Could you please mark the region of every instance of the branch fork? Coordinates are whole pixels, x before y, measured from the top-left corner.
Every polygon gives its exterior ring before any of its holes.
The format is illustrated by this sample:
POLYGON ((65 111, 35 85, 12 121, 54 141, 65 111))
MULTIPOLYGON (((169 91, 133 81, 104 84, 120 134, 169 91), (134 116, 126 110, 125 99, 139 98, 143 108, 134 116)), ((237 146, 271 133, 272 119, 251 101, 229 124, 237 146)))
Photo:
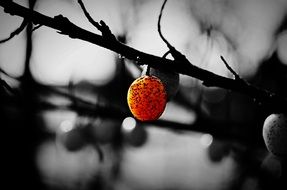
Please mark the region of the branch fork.
POLYGON ((221 58, 228 70, 234 75, 235 79, 232 79, 218 75, 214 73, 200 68, 194 65, 180 52, 167 41, 162 34, 160 23, 163 10, 167 0, 164 0, 159 17, 158 24, 158 32, 162 39, 166 44, 174 60, 171 60, 164 57, 160 57, 145 53, 128 46, 118 41, 107 25, 104 21, 95 22, 89 14, 81 0, 78 1, 85 15, 91 24, 92 24, 103 34, 100 35, 90 32, 79 27, 69 21, 70 20, 62 15, 55 16, 54 18, 49 17, 30 9, 17 4, 9 0, 0 0, 0 6, 4 7, 6 12, 12 15, 17 15, 34 23, 49 27, 59 31, 60 34, 64 34, 74 38, 89 42, 102 47, 108 49, 121 55, 128 59, 135 61, 135 64, 139 64, 141 65, 146 64, 156 69, 169 70, 192 77, 202 81, 204 86, 211 87, 217 87, 238 92, 251 97, 264 105, 266 105, 270 113, 277 112, 287 112, 287 101, 283 98, 277 95, 249 84, 245 81, 230 67, 221 55, 221 58))

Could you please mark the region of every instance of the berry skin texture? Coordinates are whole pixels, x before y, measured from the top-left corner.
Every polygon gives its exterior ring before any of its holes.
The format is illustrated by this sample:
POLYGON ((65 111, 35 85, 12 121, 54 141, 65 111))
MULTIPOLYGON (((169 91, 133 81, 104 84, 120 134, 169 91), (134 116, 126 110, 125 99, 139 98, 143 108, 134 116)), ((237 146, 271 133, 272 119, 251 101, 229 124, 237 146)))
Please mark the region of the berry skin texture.
POLYGON ((267 148, 271 153, 277 156, 281 156, 286 157, 287 155, 287 115, 285 114, 270 114, 266 119, 263 126, 263 138, 267 148))
MULTIPOLYGON (((179 89, 179 78, 180 78, 178 73, 166 71, 158 70, 159 69, 150 68, 150 75, 154 76, 158 78, 162 81, 165 86, 166 91, 167 93, 168 101, 170 101, 177 93, 179 89)), ((146 73, 147 67, 145 67, 142 73, 142 74, 146 73)))
POLYGON ((141 121, 152 121, 157 119, 160 117, 164 110, 167 102, 167 95, 166 93, 164 84, 157 77, 151 76, 142 76, 134 81, 129 88, 127 98, 128 105, 132 114, 133 114, 135 118, 141 121))

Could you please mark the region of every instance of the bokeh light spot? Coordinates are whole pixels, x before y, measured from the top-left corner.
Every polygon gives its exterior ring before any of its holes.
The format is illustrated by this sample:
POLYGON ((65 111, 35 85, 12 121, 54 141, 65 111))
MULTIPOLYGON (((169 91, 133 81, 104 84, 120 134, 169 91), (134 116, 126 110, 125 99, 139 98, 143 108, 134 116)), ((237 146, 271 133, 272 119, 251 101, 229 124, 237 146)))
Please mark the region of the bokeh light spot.
POLYGON ((131 117, 128 117, 124 119, 122 123, 122 126, 125 131, 132 131, 136 126, 136 121, 135 119, 131 117))
POLYGON ((70 120, 65 120, 61 122, 60 126, 60 130, 63 132, 67 132, 72 130, 74 126, 74 123, 70 120))
POLYGON ((205 147, 208 147, 212 144, 213 140, 213 136, 209 134, 203 134, 200 139, 200 143, 205 147))

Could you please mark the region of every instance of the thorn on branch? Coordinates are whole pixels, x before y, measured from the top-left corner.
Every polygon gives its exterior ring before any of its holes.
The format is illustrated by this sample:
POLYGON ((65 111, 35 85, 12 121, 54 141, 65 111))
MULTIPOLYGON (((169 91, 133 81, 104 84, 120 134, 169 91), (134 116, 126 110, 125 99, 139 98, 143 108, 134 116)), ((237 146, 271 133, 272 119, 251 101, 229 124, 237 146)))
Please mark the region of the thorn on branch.
POLYGON ((26 19, 24 19, 21 24, 17 29, 12 32, 11 32, 10 36, 4 39, 0 40, 0 44, 3 43, 4 43, 10 40, 15 37, 15 36, 20 34, 25 28, 27 26, 28 22, 26 19))

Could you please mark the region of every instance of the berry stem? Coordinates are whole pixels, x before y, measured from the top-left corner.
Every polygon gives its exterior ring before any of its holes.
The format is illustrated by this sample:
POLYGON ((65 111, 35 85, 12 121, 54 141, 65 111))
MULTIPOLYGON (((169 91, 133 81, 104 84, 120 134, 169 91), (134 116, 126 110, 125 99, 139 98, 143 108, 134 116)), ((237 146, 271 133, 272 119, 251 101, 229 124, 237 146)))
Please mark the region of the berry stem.
POLYGON ((150 76, 150 65, 147 65, 146 75, 149 76, 150 76))

